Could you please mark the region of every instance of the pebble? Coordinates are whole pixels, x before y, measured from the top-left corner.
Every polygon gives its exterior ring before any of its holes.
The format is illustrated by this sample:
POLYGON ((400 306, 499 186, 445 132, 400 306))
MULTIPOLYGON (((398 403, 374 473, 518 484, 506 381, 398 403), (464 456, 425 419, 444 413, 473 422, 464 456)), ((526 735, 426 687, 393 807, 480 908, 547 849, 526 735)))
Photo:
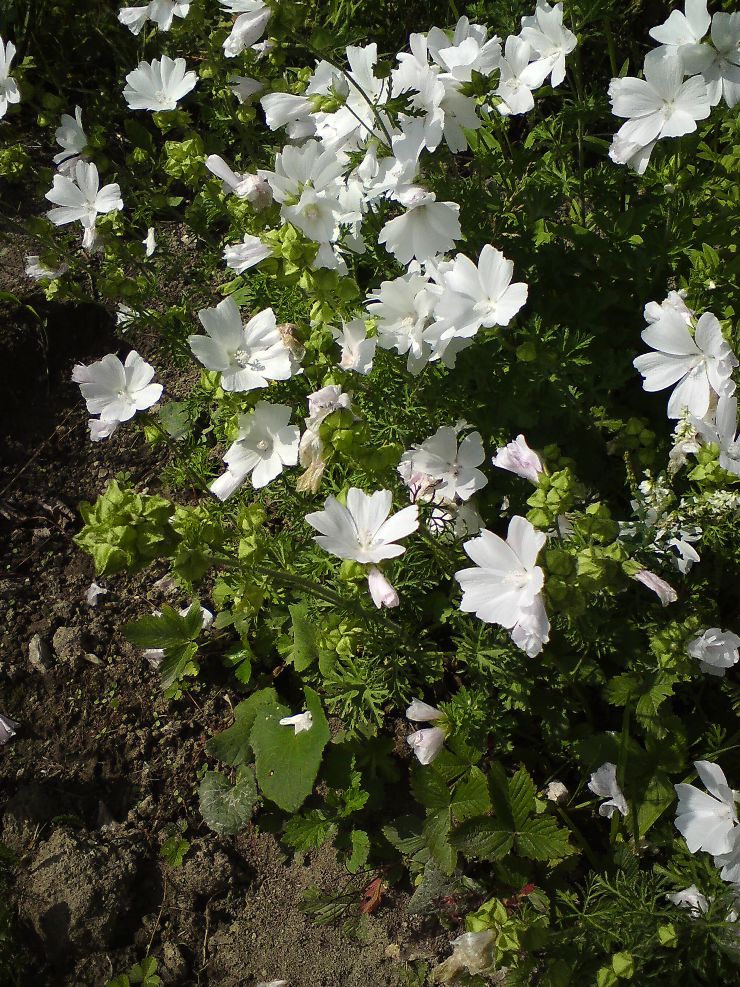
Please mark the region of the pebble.
POLYGON ((29 662, 33 669, 42 674, 47 674, 51 668, 52 660, 52 654, 46 642, 42 639, 40 634, 36 633, 31 639, 29 643, 28 652, 29 662))

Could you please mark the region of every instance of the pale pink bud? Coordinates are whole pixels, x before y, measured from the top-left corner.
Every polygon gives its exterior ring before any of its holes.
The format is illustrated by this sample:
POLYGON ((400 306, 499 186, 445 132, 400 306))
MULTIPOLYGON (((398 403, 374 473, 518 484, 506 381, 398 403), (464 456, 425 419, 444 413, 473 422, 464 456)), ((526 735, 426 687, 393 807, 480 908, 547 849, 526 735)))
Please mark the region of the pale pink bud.
POLYGON ((397 607, 400 602, 397 591, 377 567, 371 566, 368 572, 368 587, 372 598, 377 608, 385 607, 390 608, 397 607))
POLYGON ((424 765, 431 763, 439 753, 443 746, 445 738, 445 732, 439 727, 422 728, 410 734, 406 739, 420 763, 424 765))
POLYGON ((544 467, 538 455, 529 448, 523 435, 519 434, 514 440, 498 450, 497 454, 492 460, 493 466, 510 471, 523 478, 527 479, 534 484, 538 484, 539 474, 543 472, 544 467))
POLYGON ((641 583, 658 595, 663 606, 664 606, 677 600, 677 593, 673 587, 659 576, 645 569, 638 572, 634 577, 637 581, 641 583))
POLYGON ((406 718, 413 722, 433 722, 443 717, 445 715, 438 709, 417 699, 413 699, 406 711, 406 718))

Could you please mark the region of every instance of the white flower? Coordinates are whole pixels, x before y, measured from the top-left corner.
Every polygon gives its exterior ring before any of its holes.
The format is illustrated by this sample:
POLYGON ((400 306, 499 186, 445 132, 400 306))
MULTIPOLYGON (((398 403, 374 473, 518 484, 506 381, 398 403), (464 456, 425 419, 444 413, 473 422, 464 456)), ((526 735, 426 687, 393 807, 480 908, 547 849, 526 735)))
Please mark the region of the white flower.
POLYGON ((704 313, 697 323, 695 337, 690 334, 684 320, 678 312, 666 311, 661 318, 642 332, 642 339, 656 351, 638 356, 632 363, 644 378, 643 386, 646 391, 655 392, 677 384, 668 402, 668 417, 675 419, 682 417, 685 408, 692 415, 702 419, 707 412, 712 392, 718 395, 732 392, 731 375, 738 362, 729 345, 724 339, 719 321, 711 312, 704 313))
POLYGON ((246 173, 235 173, 219 155, 211 155, 206 159, 205 164, 209 171, 221 179, 223 191, 227 194, 233 193, 238 197, 246 200, 259 209, 263 209, 272 202, 272 193, 268 184, 259 176, 246 173))
POLYGON ((703 792, 689 784, 674 785, 679 801, 676 813, 675 825, 686 841, 689 851, 693 853, 702 850, 714 855, 728 854, 733 848, 732 832, 738 820, 734 804, 736 795, 729 787, 724 773, 718 765, 707 761, 696 761, 694 766, 709 794, 703 792))
POLYGON ((403 264, 409 264, 413 258, 420 261, 429 260, 451 249, 455 241, 463 237, 459 221, 459 204, 452 202, 436 202, 436 194, 414 185, 402 187, 394 197, 407 209, 404 214, 386 222, 378 237, 378 242, 383 245, 403 264))
POLYGON ((243 392, 267 386, 270 380, 288 380, 294 372, 294 361, 277 328, 275 316, 271 307, 260 312, 243 325, 237 305, 229 295, 214 308, 199 311, 198 316, 208 335, 192 335, 187 339, 193 354, 207 368, 221 373, 221 385, 225 391, 243 392))
POLYGON ((569 797, 569 792, 566 786, 562 783, 558 781, 549 782, 545 789, 545 796, 547 800, 559 804, 563 804, 567 802, 569 797))
POLYGON ((308 731, 313 727, 313 717, 311 711, 304 711, 304 712, 279 719, 279 725, 286 726, 293 726, 295 734, 308 731))
POLYGON ((540 457, 532 450, 528 446, 524 435, 520 434, 505 446, 498 449, 497 453, 492 460, 493 466, 512 472, 521 477, 527 479, 534 484, 538 484, 540 475, 544 468, 540 457))
POLYGON ((683 890, 666 896, 672 903, 679 907, 686 908, 696 917, 707 913, 709 905, 707 899, 699 890, 695 884, 693 884, 683 890))
POLYGON ((705 442, 717 444, 719 448, 719 462, 721 467, 731 473, 740 476, 740 435, 736 434, 738 429, 737 414, 737 398, 723 393, 718 400, 713 423, 692 417, 690 420, 697 432, 705 442))
POLYGON ((118 183, 112 183, 100 188, 98 171, 95 164, 80 161, 75 166, 74 179, 58 174, 54 176, 52 189, 45 194, 45 198, 56 205, 46 214, 53 224, 58 226, 80 221, 87 235, 94 231, 97 215, 124 209, 118 183))
POLYGON ((267 125, 273 131, 290 124, 289 133, 292 139, 296 138, 296 126, 307 131, 303 136, 313 136, 315 131, 315 124, 312 118, 313 104, 309 96, 282 92, 271 92, 261 98, 260 102, 264 111, 267 125))
POLYGON ((645 321, 651 324, 659 321, 669 312, 679 315, 684 323, 688 326, 692 325, 695 314, 685 303, 684 293, 671 290, 662 303, 654 301, 646 303, 644 310, 645 321))
POLYGON ((308 514, 304 520, 321 533, 315 537, 315 541, 328 552, 338 557, 372 565, 403 555, 405 548, 395 543, 418 529, 418 509, 416 505, 408 507, 389 517, 392 505, 391 491, 381 490, 369 495, 357 488, 353 487, 347 492, 346 507, 330 495, 326 500, 323 511, 308 514))
POLYGON ((430 727, 417 730, 407 736, 406 741, 421 764, 426 765, 432 762, 442 749, 446 736, 445 731, 437 727, 430 727))
POLYGON ((300 434, 299 428, 289 424, 292 411, 291 407, 259 402, 252 413, 239 416, 239 436, 223 456, 228 471, 212 483, 210 489, 221 501, 226 500, 244 481, 250 472, 252 485, 256 489, 264 487, 283 471, 284 466, 297 465, 300 434))
POLYGON ((351 370, 363 375, 370 374, 377 344, 377 337, 367 337, 367 330, 364 321, 358 318, 342 324, 342 330, 332 329, 333 334, 342 351, 340 362, 340 368, 347 370, 351 370))
POLYGON ((642 569, 635 574, 634 579, 644 585, 658 596, 663 606, 665 606, 676 601, 678 597, 674 588, 668 583, 660 577, 648 570, 642 569))
POLYGON ((617 163, 630 163, 640 174, 644 173, 655 141, 665 137, 678 137, 696 130, 696 121, 706 119, 711 111, 707 88, 701 77, 697 76, 684 82, 683 62, 678 55, 656 51, 645 58, 644 79, 629 77, 611 80, 609 91, 613 114, 628 119, 615 136, 609 156, 617 163))
POLYGON ((165 31, 169 31, 171 27, 174 15, 184 19, 188 14, 190 6, 190 0, 151 0, 148 9, 148 13, 149 19, 156 23, 160 30, 165 31))
POLYGON ((716 105, 723 96, 728 106, 732 108, 740 102, 740 13, 736 12, 731 14, 719 12, 712 17, 711 38, 715 48, 704 44, 700 47, 708 52, 707 62, 704 66, 701 74, 707 86, 711 105, 716 105))
POLYGON ((54 269, 46 266, 42 261, 40 255, 27 255, 25 261, 25 272, 27 276, 35 280, 54 280, 64 274, 68 269, 68 265, 63 263, 54 269))
MULTIPOLYGON (((685 14, 674 9, 665 22, 649 31, 650 36, 656 40, 673 54, 680 53, 688 69, 697 56, 703 57, 701 42, 709 30, 711 18, 707 10, 707 0, 685 0, 685 14)), ((700 66, 696 71, 702 70, 700 66)))
POLYGON ((243 242, 227 246, 224 251, 224 259, 228 267, 240 274, 275 254, 272 247, 264 243, 257 237, 249 234, 245 234, 243 242))
POLYGON ((339 224, 343 216, 343 210, 334 189, 319 191, 307 186, 302 192, 298 201, 292 204, 282 204, 281 215, 284 221, 290 223, 301 231, 310 239, 318 243, 327 244, 337 239, 339 235, 339 224))
POLYGON ((100 597, 109 593, 109 590, 99 585, 93 581, 88 588, 85 595, 85 599, 87 604, 92 607, 97 607, 98 602, 100 597))
POLYGON ((413 722, 433 722, 444 717, 444 713, 438 709, 417 699, 413 699, 406 711, 405 715, 407 719, 413 722))
POLYGON ((149 18, 149 4, 141 6, 132 6, 124 7, 119 10, 118 17, 119 22, 128 27, 132 34, 138 36, 144 26, 149 18))
POLYGON ((11 63, 16 53, 16 47, 10 40, 5 44, 0 36, 0 119, 5 116, 9 104, 17 104, 20 100, 20 93, 16 81, 9 75, 11 63))
POLYGON ((145 248, 146 258, 151 257, 155 251, 156 247, 155 229, 153 227, 149 227, 147 231, 147 235, 142 242, 145 248))
POLYGON ((253 46, 262 36, 272 14, 271 9, 259 0, 221 0, 221 6, 228 12, 238 14, 230 34, 223 43, 224 54, 228 58, 236 57, 244 50, 253 46))
POLYGON ((523 647, 532 658, 539 653, 549 634, 549 623, 541 596, 545 574, 536 564, 536 559, 546 540, 546 535, 535 530, 531 523, 523 517, 514 516, 510 522, 506 541, 485 528, 479 535, 462 546, 476 567, 457 571, 455 577, 464 592, 460 606, 464 612, 474 612, 478 618, 488 623, 500 624, 511 632, 515 644, 523 647))
POLYGON ((701 670, 707 673, 718 676, 724 676, 726 671, 740 660, 740 637, 732 632, 713 627, 706 630, 699 636, 692 640, 687 647, 688 654, 699 661, 701 670))
POLYGON ((587 787, 597 796, 607 799, 599 807, 599 814, 610 819, 616 810, 624 817, 630 812, 625 798, 616 780, 616 765, 610 762, 606 762, 598 770, 591 774, 587 787))
POLYGON ((557 3, 552 7, 544 0, 538 0, 534 16, 522 17, 521 38, 528 43, 541 59, 545 59, 550 67, 552 87, 560 85, 565 77, 565 57, 577 47, 577 38, 571 31, 563 26, 563 3, 557 3))
POLYGON ((430 289, 431 283, 429 278, 416 271, 410 271, 405 275, 390 281, 383 281, 378 289, 371 292, 366 301, 366 308, 369 315, 376 319, 378 344, 384 349, 394 349, 400 354, 407 354, 407 370, 416 375, 427 363, 431 350, 423 341, 423 332, 429 325, 438 295, 430 289))
POLYGON ((516 115, 529 112, 535 106, 532 91, 540 87, 551 70, 551 62, 546 59, 531 60, 532 51, 530 45, 523 39, 511 34, 505 41, 505 57, 501 58, 499 84, 494 93, 502 102, 496 108, 501 115, 516 115))
POLYGON ((68 114, 62 114, 60 125, 55 132, 55 140, 64 149, 54 156, 53 160, 61 172, 71 172, 75 167, 87 144, 87 138, 82 125, 82 112, 80 107, 76 105, 74 118, 68 114))
POLYGON ((141 109, 153 111, 170 111, 176 108, 178 101, 194 88, 197 82, 197 74, 193 71, 186 71, 186 61, 182 58, 172 59, 164 54, 161 59, 155 59, 150 63, 142 61, 135 69, 126 76, 127 86, 123 89, 123 94, 130 109, 141 109))
POLYGON ((372 599, 375 605, 379 610, 381 607, 394 608, 400 605, 400 599, 397 591, 381 571, 375 566, 370 566, 368 570, 368 588, 372 599))
POLYGON ((231 75, 229 81, 229 85, 232 91, 240 103, 244 103, 248 102, 258 93, 264 88, 263 84, 254 79, 237 75, 231 75))
MULTIPOLYGON (((720 876, 723 880, 736 885, 740 885, 740 826, 735 826, 731 832, 729 837, 730 847, 727 852, 714 855, 714 864, 720 871, 720 876)), ((736 921, 728 917, 728 920, 736 921)), ((738 794, 735 792, 736 799, 738 794)))
POLYGON ((4 745, 16 735, 16 731, 20 724, 6 716, 0 714, 0 745, 4 745))
POLYGON ((298 201, 305 187, 309 187, 317 191, 331 190, 338 193, 340 185, 339 179, 345 167, 335 153, 322 147, 318 141, 312 139, 306 141, 302 147, 287 146, 275 156, 275 171, 259 171, 258 175, 270 185, 276 202, 284 203, 289 200, 298 201))
POLYGON ((477 266, 465 255, 457 254, 451 267, 444 275, 444 291, 435 311, 436 319, 450 326, 449 333, 462 338, 474 336, 480 327, 507 326, 527 300, 528 286, 523 282, 511 284, 514 266, 500 251, 488 244, 483 247, 477 266))
POLYGON ((434 435, 402 455, 398 470, 402 476, 420 472, 435 481, 435 492, 437 496, 451 500, 456 497, 463 501, 467 500, 486 485, 488 481, 484 473, 476 468, 484 461, 485 455, 480 434, 477 430, 465 437, 458 447, 457 436, 460 429, 442 425, 434 435))
POLYGON ((344 393, 340 385, 327 385, 308 396, 309 415, 305 422, 309 429, 316 429, 326 417, 338 410, 349 410, 351 406, 350 394, 344 393))
POLYGON ((161 384, 151 382, 156 370, 135 351, 130 351, 124 364, 113 354, 108 354, 100 360, 88 366, 78 364, 73 369, 72 380, 79 385, 89 413, 100 416, 100 428, 128 421, 139 411, 146 410, 159 400, 163 389, 161 384))

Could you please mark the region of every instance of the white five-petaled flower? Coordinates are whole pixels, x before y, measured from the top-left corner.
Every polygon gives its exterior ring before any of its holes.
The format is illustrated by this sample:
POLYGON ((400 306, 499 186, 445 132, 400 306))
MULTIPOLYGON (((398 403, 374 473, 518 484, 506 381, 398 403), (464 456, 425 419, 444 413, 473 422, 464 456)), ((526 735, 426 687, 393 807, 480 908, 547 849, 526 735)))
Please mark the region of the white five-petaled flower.
POLYGON ((403 453, 397 471, 406 479, 414 474, 422 474, 435 481, 435 496, 451 500, 456 497, 463 501, 467 500, 486 485, 488 481, 484 473, 476 468, 484 461, 485 455, 480 434, 476 431, 469 434, 458 445, 457 436, 460 429, 442 425, 436 433, 421 444, 403 453))
POLYGON ((311 729, 313 725, 313 717, 310 711, 303 712, 279 719, 279 725, 284 726, 293 726, 295 735, 305 732, 311 729))
POLYGON ((56 205, 47 214, 53 225, 64 225, 79 221, 85 230, 84 246, 92 246, 97 215, 122 210, 123 206, 119 185, 113 182, 101 188, 96 164, 80 161, 75 165, 74 178, 58 174, 54 176, 52 189, 45 194, 45 198, 56 205))
POLYGON ((151 382, 156 371, 135 351, 130 351, 124 364, 113 354, 108 354, 99 361, 87 366, 79 364, 73 368, 72 380, 79 384, 82 395, 86 402, 88 412, 92 415, 99 415, 99 421, 91 421, 91 436, 94 440, 108 437, 120 423, 130 420, 139 411, 146 410, 159 400, 163 389, 161 384, 151 382))
POLYGON ((502 252, 487 244, 483 247, 477 265, 464 255, 458 254, 450 268, 444 273, 444 291, 436 307, 435 316, 442 323, 450 326, 449 333, 462 338, 474 336, 481 327, 507 326, 526 302, 529 289, 525 282, 511 284, 514 267, 513 262, 505 258, 502 252))
POLYGON ((740 12, 726 13, 718 12, 712 17, 711 34, 713 46, 705 45, 700 46, 709 53, 701 74, 707 85, 710 102, 714 107, 723 96, 728 106, 732 108, 740 102, 740 12))
POLYGON ((189 12, 190 0, 152 0, 147 5, 124 7, 119 11, 118 20, 130 29, 134 35, 138 35, 146 22, 150 20, 157 24, 159 30, 170 31, 174 17, 185 18, 189 12))
POLYGON ((689 851, 694 853, 701 849, 715 856, 730 853, 733 848, 733 830, 738 821, 735 805, 736 795, 729 786, 724 773, 718 765, 707 761, 698 761, 693 764, 708 792, 702 791, 689 784, 674 785, 679 801, 676 813, 675 825, 686 841, 689 851))
POLYGON ((541 593, 544 583, 544 572, 535 563, 547 537, 535 529, 528 519, 515 515, 510 522, 506 541, 485 528, 479 535, 462 546, 476 567, 457 571, 455 577, 463 591, 461 610, 472 613, 485 622, 498 624, 509 630, 513 641, 531 657, 537 656, 548 639, 550 626, 541 593))
POLYGON ((628 119, 615 136, 609 155, 616 163, 629 164, 640 174, 644 173, 655 142, 661 138, 681 136, 696 130, 697 122, 710 116, 711 108, 707 86, 699 75, 684 81, 684 66, 680 56, 658 50, 645 57, 644 79, 629 77, 611 80, 609 91, 613 112, 616 116, 628 119))
POLYGON ((223 254, 227 267, 240 274, 275 254, 272 247, 264 243, 257 237, 249 234, 245 234, 243 241, 226 247, 223 254))
POLYGON ((6 44, 0 36, 0 118, 4 117, 10 104, 14 104, 20 102, 20 93, 16 81, 9 75, 11 63, 16 53, 16 47, 10 40, 6 44))
POLYGON ((532 50, 528 41, 511 34, 505 41, 505 56, 501 58, 499 84, 494 94, 502 101, 496 108, 501 115, 516 115, 529 112, 535 106, 532 91, 540 87, 553 67, 548 59, 539 59, 531 61, 532 50))
POLYGON ((493 466, 512 472, 521 477, 527 479, 534 484, 538 484, 540 475, 544 469, 541 459, 533 450, 529 448, 523 434, 519 434, 516 438, 503 447, 499 448, 492 460, 493 466))
POLYGON ((732 632, 724 631, 717 627, 713 627, 706 630, 688 644, 687 649, 689 655, 698 660, 702 671, 717 676, 724 676, 725 672, 740 661, 740 637, 732 632))
MULTIPOLYGON (((445 730, 440 727, 427 727, 415 731, 407 736, 406 741, 419 761, 423 765, 431 763, 441 750, 446 736, 445 730)), ((444 718, 444 714, 438 709, 414 698, 405 713, 407 719, 412 722, 434 722, 444 718)))
POLYGON ((654 392, 676 385, 669 400, 667 413, 669 418, 677 419, 682 417, 685 409, 696 418, 702 419, 709 409, 712 392, 717 395, 730 394, 734 391, 731 375, 738 362, 729 345, 724 339, 719 321, 711 312, 704 313, 698 321, 694 338, 690 333, 683 317, 676 311, 668 310, 642 332, 642 339, 656 351, 640 355, 632 362, 643 377, 643 386, 646 391, 654 392))
POLYGON ((674 9, 665 22, 649 31, 649 35, 674 54, 679 52, 686 62, 687 68, 693 68, 693 63, 700 54, 701 43, 710 28, 711 18, 707 9, 707 0, 686 0, 684 13, 674 9))
POLYGON ((417 271, 410 271, 404 276, 388 281, 383 281, 378 289, 373 290, 366 300, 366 308, 369 315, 376 319, 378 344, 382 349, 394 349, 400 354, 407 354, 407 369, 413 374, 418 374, 428 361, 432 349, 423 341, 423 331, 429 326, 439 293, 430 289, 430 279, 417 271))
POLYGON ((201 310, 197 315, 208 335, 192 335, 187 339, 193 354, 207 369, 221 372, 221 385, 225 391, 248 391, 266 386, 270 380, 288 380, 296 370, 295 362, 277 327, 274 312, 270 307, 256 315, 244 326, 237 305, 229 295, 214 308, 201 310))
POLYGON ((451 249, 462 234, 459 219, 459 204, 452 202, 437 202, 435 194, 415 185, 402 186, 393 197, 407 210, 404 214, 386 222, 378 237, 378 242, 383 245, 403 264, 408 264, 414 259, 421 261, 429 260, 451 249))
POLYGON ((365 322, 358 318, 343 323, 342 330, 332 329, 333 336, 341 349, 340 367, 345 370, 350 370, 363 375, 369 374, 371 370, 378 340, 374 337, 368 337, 365 322))
POLYGON ((193 71, 186 71, 186 63, 184 58, 172 59, 164 54, 161 59, 153 59, 151 63, 141 61, 137 67, 125 77, 127 84, 122 93, 130 109, 140 109, 154 111, 170 111, 175 109, 179 100, 191 91, 197 83, 197 74, 193 71))
POLYGON ((55 132, 55 140, 64 149, 55 155, 53 160, 61 172, 68 173, 72 172, 84 151, 87 144, 87 138, 82 125, 82 112, 80 107, 76 105, 74 118, 68 114, 62 114, 60 125, 55 132))
POLYGON ((705 442, 716 444, 719 448, 719 462, 721 467, 731 473, 740 476, 740 434, 738 434, 737 407, 737 398, 733 395, 722 394, 718 399, 713 422, 692 417, 690 421, 698 434, 705 442))
POLYGON ((392 505, 392 493, 387 490, 376 491, 370 495, 353 486, 347 493, 346 507, 330 494, 322 511, 308 514, 304 520, 320 533, 314 537, 318 544, 328 552, 342 559, 353 560, 363 564, 373 565, 404 554, 405 548, 395 543, 418 529, 418 508, 413 504, 390 516, 392 505))
POLYGON ((522 18, 521 38, 529 44, 538 57, 548 63, 552 86, 555 87, 561 84, 565 77, 565 58, 577 47, 577 38, 568 28, 563 27, 563 3, 558 3, 551 7, 545 0, 537 0, 535 15, 522 18))
POLYGON ((211 484, 210 489, 221 501, 226 500, 244 481, 251 472, 251 484, 256 489, 264 487, 283 471, 284 466, 297 465, 300 434, 299 427, 288 424, 293 410, 288 406, 259 402, 251 413, 239 416, 239 436, 223 456, 228 470, 211 484))
POLYGON ((606 762, 598 770, 591 774, 587 787, 598 796, 606 799, 599 807, 599 814, 610 819, 616 810, 624 817, 630 812, 625 798, 617 782, 616 775, 616 765, 610 762, 606 762))

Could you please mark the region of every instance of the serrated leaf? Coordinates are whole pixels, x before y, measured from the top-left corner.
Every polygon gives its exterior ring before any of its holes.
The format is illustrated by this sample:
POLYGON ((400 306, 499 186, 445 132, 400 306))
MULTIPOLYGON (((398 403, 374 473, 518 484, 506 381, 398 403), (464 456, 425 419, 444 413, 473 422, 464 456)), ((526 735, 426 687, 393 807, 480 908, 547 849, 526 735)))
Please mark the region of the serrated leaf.
POLYGON ((290 846, 299 851, 304 852, 310 849, 317 849, 333 837, 336 827, 331 821, 327 820, 320 810, 314 809, 301 816, 296 816, 289 820, 285 828, 283 839, 290 846))
POLYGON ((257 691, 236 706, 234 710, 234 722, 232 726, 208 740, 206 746, 209 754, 223 763, 236 766, 246 763, 250 756, 249 738, 256 717, 261 709, 278 706, 278 698, 275 689, 270 687, 257 691))
POLYGON ((497 763, 493 763, 489 771, 489 792, 492 806, 496 817, 502 827, 511 830, 515 829, 513 815, 511 810, 508 781, 502 767, 497 763))
POLYGON ((419 764, 414 766, 411 777, 411 785, 412 791, 417 801, 428 810, 434 811, 450 806, 451 795, 446 781, 431 765, 424 766, 419 764))
MULTIPOLYGON (((122 627, 125 637, 133 644, 142 649, 155 648, 167 649, 190 642, 193 638, 190 632, 190 626, 186 616, 182 616, 170 606, 166 604, 162 607, 161 615, 148 615, 137 620, 126 624, 122 627)), ((202 627, 202 613, 197 610, 199 623, 195 637, 202 627)))
POLYGON ((318 651, 316 641, 316 626, 308 617, 308 606, 304 603, 289 605, 292 624, 292 635, 293 639, 292 650, 288 660, 292 662, 297 671, 301 672, 309 667, 318 658, 318 651))
POLYGON ((434 861, 443 873, 450 874, 454 871, 457 859, 457 851, 451 844, 449 840, 451 825, 450 811, 448 807, 444 807, 428 816, 424 822, 423 828, 424 840, 430 851, 434 861))
POLYGON ((393 823, 382 827, 383 834, 390 844, 405 855, 411 856, 424 847, 425 843, 422 833, 423 821, 417 817, 408 815, 397 818, 393 823))
POLYGON ((453 846, 467 857, 472 859, 501 860, 509 853, 513 846, 514 840, 514 832, 502 823, 489 817, 470 819, 452 833, 450 839, 453 846))
POLYGON ((526 769, 521 767, 514 775, 509 782, 509 799, 514 826, 518 831, 523 828, 527 819, 533 814, 535 806, 536 787, 526 769))
POLYGON ((470 772, 468 778, 461 782, 455 787, 450 807, 454 818, 459 822, 463 822, 472 817, 485 815, 491 808, 491 802, 488 787, 488 780, 482 771, 477 767, 473 767, 470 772))
POLYGON ((669 807, 675 802, 676 794, 672 782, 666 774, 659 772, 651 777, 642 794, 635 799, 639 832, 642 838, 652 826, 669 807))
POLYGON ((416 889, 407 907, 408 914, 422 914, 432 909, 437 909, 439 900, 443 897, 456 893, 465 888, 461 878, 443 873, 434 861, 430 860, 425 865, 422 882, 416 889))
POLYGON ((280 706, 259 710, 250 734, 250 742, 255 754, 257 779, 261 792, 269 799, 287 812, 295 812, 312 792, 321 762, 323 751, 330 738, 329 726, 317 694, 312 689, 305 687, 306 709, 312 713, 313 721, 310 729, 296 734, 292 726, 280 726, 279 720, 292 714, 288 707, 280 706))
POLYGON ((353 874, 357 873, 366 863, 369 857, 370 849, 370 840, 368 835, 365 831, 353 829, 350 835, 351 847, 351 853, 349 858, 345 863, 347 870, 353 874))
POLYGON ((201 813, 206 824, 219 835, 232 835, 244 828, 254 811, 258 801, 258 795, 252 770, 245 768, 240 770, 236 783, 232 785, 228 777, 219 772, 211 771, 206 772, 199 787, 199 801, 201 813))
POLYGON ((198 650, 198 643, 191 642, 174 648, 166 649, 165 657, 160 667, 160 682, 162 690, 167 690, 179 682, 187 675, 197 674, 198 666, 192 661, 198 650))
POLYGON ((561 859, 569 855, 572 851, 569 841, 569 835, 567 830, 558 826, 557 820, 550 816, 541 816, 528 819, 516 837, 516 846, 519 854, 534 860, 552 860, 561 859))

